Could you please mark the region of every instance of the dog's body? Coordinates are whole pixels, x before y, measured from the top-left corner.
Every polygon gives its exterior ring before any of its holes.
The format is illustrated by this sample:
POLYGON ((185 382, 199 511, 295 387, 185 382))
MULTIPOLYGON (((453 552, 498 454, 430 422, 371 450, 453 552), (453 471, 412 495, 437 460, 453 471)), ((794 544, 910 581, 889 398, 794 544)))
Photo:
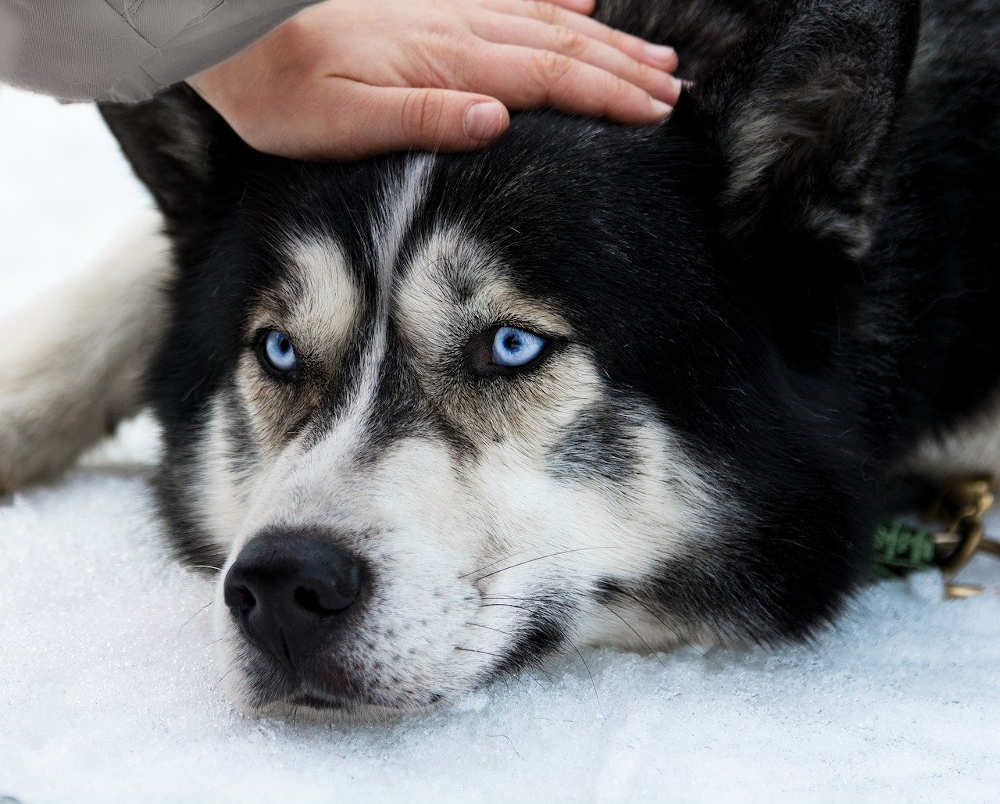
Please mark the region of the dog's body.
POLYGON ((829 617, 865 574, 871 533, 897 478, 911 472, 1000 469, 1000 429, 990 411, 1000 375, 997 333, 1000 183, 1000 7, 996 0, 932 0, 922 11, 906 0, 789 3, 623 0, 601 4, 602 17, 653 40, 674 43, 693 87, 664 126, 634 130, 545 112, 519 115, 502 142, 481 155, 395 155, 352 165, 308 165, 265 157, 248 150, 193 96, 179 88, 140 108, 107 107, 104 114, 164 213, 174 260, 154 249, 125 265, 110 306, 74 301, 69 321, 45 319, 32 350, 0 364, 0 480, 12 485, 61 467, 114 421, 150 399, 164 425, 165 453, 158 493, 178 551, 194 564, 221 566, 217 620, 234 695, 253 709, 402 710, 454 695, 566 647, 591 642, 654 650, 681 641, 772 641, 803 636, 829 617))

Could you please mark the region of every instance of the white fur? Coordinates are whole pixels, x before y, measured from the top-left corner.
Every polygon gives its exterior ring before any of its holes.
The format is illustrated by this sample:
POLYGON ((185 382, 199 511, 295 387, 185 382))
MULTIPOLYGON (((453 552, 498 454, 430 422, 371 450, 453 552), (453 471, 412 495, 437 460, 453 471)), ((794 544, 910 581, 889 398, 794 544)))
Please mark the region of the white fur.
POLYGON ((160 343, 169 318, 164 291, 173 275, 174 265, 158 216, 149 216, 88 273, 46 294, 2 323, 3 332, 16 334, 17 346, 0 352, 0 488, 9 490, 65 469, 83 450, 112 430, 119 421, 136 413, 145 400, 144 382, 147 368, 160 343))
MULTIPOLYGON (((363 625, 338 647, 336 661, 363 686, 372 707, 407 708, 472 688, 510 650, 526 620, 524 609, 539 595, 555 595, 575 610, 565 621, 569 644, 598 641, 648 649, 670 643, 677 634, 639 605, 601 606, 592 597, 595 582, 608 576, 635 581, 656 570, 658 562, 681 555, 696 534, 711 533, 711 495, 705 481, 651 410, 638 400, 620 418, 640 460, 634 475, 617 483, 600 477, 560 478, 547 468, 547 456, 579 414, 609 394, 587 350, 570 344, 531 380, 484 397, 449 398, 434 375, 466 338, 496 322, 515 318, 572 340, 572 328, 553 309, 519 294, 503 277, 503 267, 489 249, 458 230, 436 232, 421 246, 379 306, 379 330, 393 317, 424 391, 480 451, 473 462, 459 461, 446 445, 421 435, 400 438, 373 456, 366 436, 386 342, 378 333, 369 342, 361 374, 344 408, 318 443, 299 439, 263 461, 252 477, 222 482, 205 513, 206 521, 226 524, 218 537, 231 539, 214 610, 229 692, 243 704, 253 699, 245 664, 251 660, 222 600, 222 579, 248 540, 264 529, 318 527, 371 564, 376 580, 363 625), (446 291, 456 274, 472 292, 457 303, 446 291)), ((226 411, 214 411, 205 453, 206 490, 221 482, 207 475, 229 472, 224 438, 226 411)), ((344 305, 327 304, 330 316, 346 314, 344 305)), ((323 302, 302 300, 301 309, 318 310, 323 302)), ((341 333, 343 325, 330 321, 322 330, 341 333)), ((315 270, 329 270, 327 262, 312 259, 315 270)), ((399 246, 382 253, 391 262, 399 246)), ((255 386, 244 376, 241 388, 255 386)))
POLYGON ((1000 479, 1000 395, 996 395, 990 404, 958 426, 946 432, 926 438, 903 464, 902 471, 916 473, 922 477, 945 480, 960 475, 979 474, 991 472, 1000 479))

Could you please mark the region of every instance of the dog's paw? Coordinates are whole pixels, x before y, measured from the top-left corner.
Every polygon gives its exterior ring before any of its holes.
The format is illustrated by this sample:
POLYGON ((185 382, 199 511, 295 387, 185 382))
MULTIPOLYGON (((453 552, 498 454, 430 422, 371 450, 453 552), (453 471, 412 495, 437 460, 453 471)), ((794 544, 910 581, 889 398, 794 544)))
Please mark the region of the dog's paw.
POLYGON ((114 430, 120 421, 136 414, 145 400, 145 374, 168 322, 164 291, 173 273, 173 262, 157 215, 144 217, 91 271, 43 294, 38 300, 0 324, 5 339, 0 355, 0 491, 11 491, 33 481, 54 475, 68 467, 81 452, 114 430))
MULTIPOLYGON (((11 334, 0 355, 0 491, 8 492, 63 471, 86 449, 114 430, 119 422, 137 413, 144 399, 145 379, 148 356, 157 340, 158 326, 141 327, 140 320, 156 322, 162 317, 152 308, 141 317, 139 308, 133 308, 134 315, 111 318, 103 304, 105 297, 95 298, 69 285, 64 293, 54 293, 1 324, 0 331, 11 334)), ((151 308, 148 297, 139 296, 139 301, 151 308)), ((125 301, 113 299, 120 311, 125 301)))
MULTIPOLYGON (((60 353, 60 345, 53 340, 48 355, 42 344, 36 341, 9 344, 0 360, 0 494, 8 493, 33 481, 54 475, 67 467, 104 429, 103 394, 96 388, 88 388, 81 382, 88 372, 85 366, 73 367, 71 356, 60 353)), ((19 332, 16 326, 6 332, 19 332)))

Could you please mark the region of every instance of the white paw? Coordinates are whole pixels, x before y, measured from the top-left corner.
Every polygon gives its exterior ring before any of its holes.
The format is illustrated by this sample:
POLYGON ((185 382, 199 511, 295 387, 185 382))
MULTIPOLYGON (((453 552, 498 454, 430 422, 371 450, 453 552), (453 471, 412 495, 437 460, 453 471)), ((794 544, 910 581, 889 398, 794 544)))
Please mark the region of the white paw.
POLYGON ((9 492, 32 481, 53 475, 65 469, 84 449, 103 435, 115 419, 115 413, 105 391, 107 376, 95 362, 87 359, 86 346, 72 342, 58 320, 44 317, 56 330, 46 332, 42 321, 29 322, 23 313, 1 331, 17 334, 0 353, 0 490, 9 492))
POLYGON ((0 324, 6 340, 0 354, 0 490, 9 491, 66 469, 82 451, 113 430, 119 421, 136 414, 145 400, 145 373, 167 325, 165 290, 175 269, 157 215, 143 220, 94 270, 42 295, 39 299, 0 324))

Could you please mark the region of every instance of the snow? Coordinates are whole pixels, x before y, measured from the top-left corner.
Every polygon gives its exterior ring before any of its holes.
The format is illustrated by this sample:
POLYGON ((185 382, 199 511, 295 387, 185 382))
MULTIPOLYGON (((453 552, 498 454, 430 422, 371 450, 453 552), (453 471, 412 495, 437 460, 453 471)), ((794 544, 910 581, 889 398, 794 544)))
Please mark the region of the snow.
MULTIPOLYGON (((935 574, 880 585, 863 593, 847 617, 808 647, 740 652, 689 649, 648 657, 605 651, 570 652, 539 672, 475 693, 447 706, 389 723, 333 726, 249 719, 234 710, 222 693, 211 647, 211 581, 171 562, 151 503, 148 476, 157 451, 156 426, 142 416, 63 478, 0 500, 0 793, 24 802, 293 800, 532 801, 743 800, 996 801, 1000 795, 1000 561, 979 557, 965 577, 989 585, 988 594, 966 601, 943 603, 935 574)), ((91 107, 62 107, 51 101, 0 87, 0 315, 67 275, 82 268, 148 203, 91 107)), ((5 348, 17 347, 17 333, 4 333, 5 348)))

